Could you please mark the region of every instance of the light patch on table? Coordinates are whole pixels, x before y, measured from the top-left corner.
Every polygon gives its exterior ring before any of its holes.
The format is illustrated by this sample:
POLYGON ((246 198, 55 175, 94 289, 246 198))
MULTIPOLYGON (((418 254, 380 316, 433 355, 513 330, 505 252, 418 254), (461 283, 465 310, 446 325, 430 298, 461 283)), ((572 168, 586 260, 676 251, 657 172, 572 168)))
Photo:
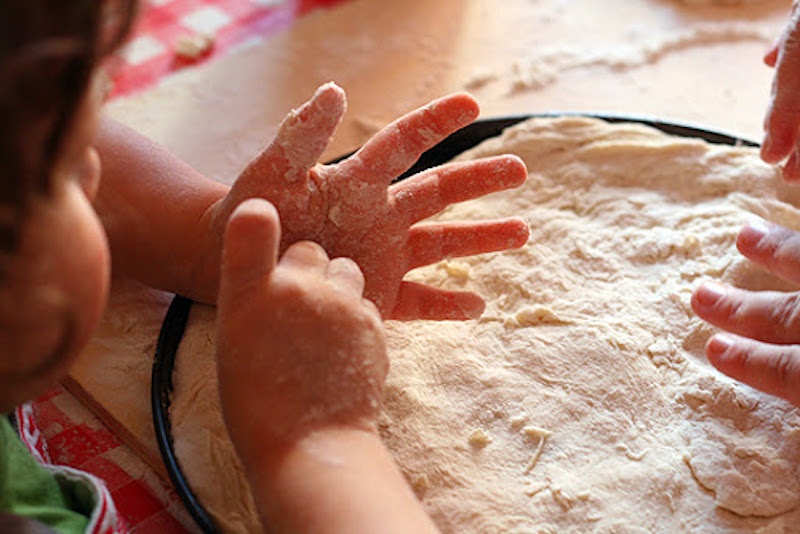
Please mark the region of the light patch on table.
POLYGON ((166 51, 166 46, 160 41, 153 37, 144 35, 136 38, 127 44, 122 50, 122 55, 128 64, 132 66, 138 65, 158 56, 166 51))
POLYGON ((185 27, 194 31, 200 34, 214 35, 231 22, 230 16, 220 9, 213 6, 207 6, 198 9, 181 18, 181 24, 185 27))

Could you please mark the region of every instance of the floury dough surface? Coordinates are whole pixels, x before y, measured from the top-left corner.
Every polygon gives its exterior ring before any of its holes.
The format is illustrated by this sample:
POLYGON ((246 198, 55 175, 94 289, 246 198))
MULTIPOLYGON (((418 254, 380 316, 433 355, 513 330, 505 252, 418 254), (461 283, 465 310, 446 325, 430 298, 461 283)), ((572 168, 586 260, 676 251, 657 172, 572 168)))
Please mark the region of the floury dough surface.
MULTIPOLYGON (((174 451, 194 493, 224 532, 261 532, 256 509, 244 471, 226 431, 219 403, 214 355, 214 330, 215 308, 193 303, 189 322, 177 355, 173 380, 174 394, 171 400, 170 413, 174 451)), ((253 407, 260 410, 266 407, 253 407)))
MULTIPOLYGON (((380 431, 426 509, 444 532, 796 532, 800 521, 800 411, 787 403, 738 384, 716 372, 703 357, 704 342, 714 330, 691 314, 690 293, 702 279, 715 279, 747 288, 793 289, 746 262, 734 248, 735 233, 748 220, 759 216, 800 229, 799 191, 783 186, 775 169, 760 162, 756 149, 711 145, 699 140, 673 137, 640 125, 569 117, 530 120, 462 156, 469 158, 512 152, 526 160, 531 176, 522 188, 451 207, 440 218, 461 220, 522 214, 532 226, 532 239, 522 250, 448 261, 412 273, 413 278, 446 287, 476 290, 487 298, 487 311, 479 322, 388 322, 391 364, 380 431)), ((173 417, 176 450, 194 488, 224 526, 257 524, 229 443, 224 436, 214 390, 213 309, 196 307, 178 356, 173 417)))

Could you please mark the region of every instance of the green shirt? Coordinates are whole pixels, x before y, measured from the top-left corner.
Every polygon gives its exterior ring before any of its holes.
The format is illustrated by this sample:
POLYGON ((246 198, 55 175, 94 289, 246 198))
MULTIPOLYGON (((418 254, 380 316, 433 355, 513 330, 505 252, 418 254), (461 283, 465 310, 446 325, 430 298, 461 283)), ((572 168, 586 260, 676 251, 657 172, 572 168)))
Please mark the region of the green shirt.
POLYGON ((94 498, 90 490, 82 484, 55 475, 36 461, 19 438, 7 416, 0 414, 0 512, 24 516, 37 520, 58 532, 67 533, 85 533, 94 504, 94 498))

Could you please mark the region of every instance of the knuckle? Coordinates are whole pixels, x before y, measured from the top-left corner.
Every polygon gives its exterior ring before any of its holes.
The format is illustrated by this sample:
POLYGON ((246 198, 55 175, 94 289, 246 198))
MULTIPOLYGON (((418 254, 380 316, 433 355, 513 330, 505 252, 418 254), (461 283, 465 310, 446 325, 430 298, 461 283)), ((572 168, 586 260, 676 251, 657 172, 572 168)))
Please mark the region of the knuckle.
POLYGON ((313 290, 312 286, 306 278, 301 276, 297 276, 293 273, 279 272, 273 278, 271 282, 271 293, 277 298, 292 301, 299 301, 305 298, 306 295, 313 290))
POLYGON ((781 231, 776 233, 775 240, 770 250, 767 251, 772 257, 775 263, 782 266, 784 270, 790 273, 800 273, 800 234, 792 231, 781 231))
POLYGON ((299 241, 289 246, 284 254, 283 259, 288 259, 293 262, 296 261, 301 264, 310 265, 318 264, 329 261, 326 251, 317 243, 310 241, 299 241))
POLYGON ((787 347, 780 350, 774 360, 773 368, 774 376, 780 389, 788 393, 794 391, 800 390, 800 359, 796 352, 787 347))
POLYGON ((345 257, 339 257, 332 260, 332 263, 335 263, 340 270, 354 276, 361 276, 362 272, 360 268, 357 263, 353 260, 349 258, 345 257))
POLYGON ((305 240, 307 241, 301 241, 296 243, 292 246, 302 252, 315 255, 326 255, 325 251, 322 246, 315 242, 305 240))
POLYGON ((780 298, 777 302, 772 312, 772 322, 778 326, 785 334, 796 332, 800 329, 800 295, 797 293, 791 293, 780 298))
POLYGON ((737 295, 735 296, 728 293, 719 298, 715 306, 716 311, 718 315, 730 318, 737 321, 745 319, 748 313, 748 308, 745 301, 737 295))

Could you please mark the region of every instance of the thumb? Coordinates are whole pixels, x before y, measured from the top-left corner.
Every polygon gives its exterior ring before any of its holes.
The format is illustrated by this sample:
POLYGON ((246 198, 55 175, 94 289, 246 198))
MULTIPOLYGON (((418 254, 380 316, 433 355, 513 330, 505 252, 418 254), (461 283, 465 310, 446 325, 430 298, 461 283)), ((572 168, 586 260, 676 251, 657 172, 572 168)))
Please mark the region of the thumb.
POLYGON ((281 123, 276 137, 268 147, 251 162, 242 174, 243 181, 248 183, 252 180, 257 183, 262 182, 264 176, 277 175, 282 176, 290 184, 302 184, 309 169, 316 165, 331 139, 346 110, 346 97, 344 91, 334 83, 330 82, 320 86, 312 97, 299 108, 290 112, 281 123))
POLYGON ((256 289, 274 269, 278 259, 281 230, 278 212, 269 201, 252 197, 238 205, 228 219, 224 233, 220 278, 219 301, 233 297, 238 294, 256 289))

